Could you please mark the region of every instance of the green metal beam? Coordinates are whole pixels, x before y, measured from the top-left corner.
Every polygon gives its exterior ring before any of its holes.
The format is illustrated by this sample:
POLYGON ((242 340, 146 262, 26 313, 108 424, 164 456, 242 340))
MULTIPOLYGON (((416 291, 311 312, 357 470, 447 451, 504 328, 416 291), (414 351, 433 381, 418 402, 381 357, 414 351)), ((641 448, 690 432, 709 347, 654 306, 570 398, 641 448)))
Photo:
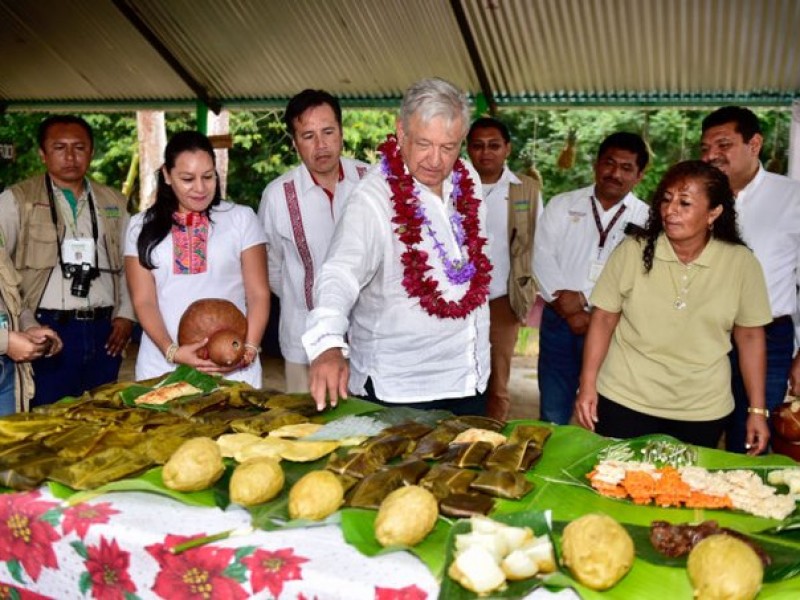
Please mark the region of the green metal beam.
MULTIPOLYGON (((678 94, 663 92, 641 93, 617 93, 599 94, 563 92, 547 94, 495 95, 494 99, 501 107, 525 107, 534 109, 623 107, 681 107, 685 108, 731 104, 740 104, 755 107, 787 107, 800 98, 800 90, 790 91, 775 91, 727 92, 696 94, 678 94)), ((44 112, 50 110, 70 110, 108 112, 143 109, 158 110, 179 110, 194 111, 197 107, 197 98, 140 101, 142 100, 89 100, 67 99, 59 101, 53 100, 14 100, 0 99, 0 105, 4 105, 8 111, 44 112)), ((397 109, 401 101, 401 95, 376 97, 339 97, 343 107, 354 108, 397 109)), ((284 108, 289 98, 285 97, 270 98, 231 98, 218 100, 227 109, 284 108)))

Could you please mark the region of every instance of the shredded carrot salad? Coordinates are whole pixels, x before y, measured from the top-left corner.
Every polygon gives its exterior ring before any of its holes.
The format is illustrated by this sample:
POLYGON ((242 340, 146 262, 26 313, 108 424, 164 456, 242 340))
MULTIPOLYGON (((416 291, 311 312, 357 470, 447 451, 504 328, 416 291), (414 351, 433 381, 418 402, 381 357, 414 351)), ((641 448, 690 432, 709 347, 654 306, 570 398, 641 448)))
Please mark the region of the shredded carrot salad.
POLYGON ((603 495, 614 498, 623 499, 628 498, 637 504, 644 505, 654 503, 659 506, 668 507, 713 508, 732 508, 734 502, 726 495, 715 495, 693 488, 682 479, 680 472, 673 467, 667 466, 658 468, 647 463, 625 462, 600 462, 587 476, 593 488, 603 495))

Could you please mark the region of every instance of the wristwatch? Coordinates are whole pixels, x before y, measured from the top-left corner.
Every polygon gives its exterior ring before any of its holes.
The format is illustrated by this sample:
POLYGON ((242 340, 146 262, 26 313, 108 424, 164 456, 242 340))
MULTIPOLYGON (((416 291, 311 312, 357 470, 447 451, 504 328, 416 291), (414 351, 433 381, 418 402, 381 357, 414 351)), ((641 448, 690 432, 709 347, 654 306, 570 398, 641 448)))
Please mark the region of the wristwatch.
POLYGON ((755 414, 762 415, 766 418, 769 418, 770 414, 769 410, 765 408, 752 407, 748 407, 746 411, 750 414, 755 414))

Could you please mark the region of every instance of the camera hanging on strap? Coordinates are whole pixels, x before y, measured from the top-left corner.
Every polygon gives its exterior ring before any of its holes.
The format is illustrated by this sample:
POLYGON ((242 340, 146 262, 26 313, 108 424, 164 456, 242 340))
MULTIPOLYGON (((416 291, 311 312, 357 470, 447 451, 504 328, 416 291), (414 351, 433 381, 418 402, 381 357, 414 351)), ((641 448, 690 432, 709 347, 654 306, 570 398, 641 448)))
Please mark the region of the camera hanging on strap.
POLYGON ((81 298, 87 298, 91 282, 100 275, 97 245, 99 236, 97 216, 91 191, 87 189, 87 200, 91 216, 94 262, 83 261, 79 253, 74 253, 67 262, 64 259, 62 245, 65 238, 59 238, 58 218, 56 210, 56 203, 51 179, 48 173, 45 178, 52 221, 56 231, 58 257, 63 277, 71 281, 70 291, 73 296, 81 298))

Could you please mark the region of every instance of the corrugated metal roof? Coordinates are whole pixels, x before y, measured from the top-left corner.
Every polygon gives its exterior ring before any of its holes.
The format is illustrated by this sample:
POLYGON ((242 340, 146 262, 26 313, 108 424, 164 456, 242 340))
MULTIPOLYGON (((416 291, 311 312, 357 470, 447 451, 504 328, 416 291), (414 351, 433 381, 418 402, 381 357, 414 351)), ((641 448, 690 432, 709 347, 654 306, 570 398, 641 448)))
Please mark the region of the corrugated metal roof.
POLYGON ((59 102, 75 105, 193 103, 198 97, 219 105, 283 104, 286 98, 307 86, 327 89, 351 104, 395 103, 409 83, 426 76, 443 76, 475 95, 488 90, 500 104, 566 105, 575 104, 694 104, 740 101, 755 104, 788 103, 800 93, 800 0, 27 0, 0 0, 0 104, 15 108, 43 107, 59 102), (466 30, 459 28, 458 13, 464 11, 466 30))

